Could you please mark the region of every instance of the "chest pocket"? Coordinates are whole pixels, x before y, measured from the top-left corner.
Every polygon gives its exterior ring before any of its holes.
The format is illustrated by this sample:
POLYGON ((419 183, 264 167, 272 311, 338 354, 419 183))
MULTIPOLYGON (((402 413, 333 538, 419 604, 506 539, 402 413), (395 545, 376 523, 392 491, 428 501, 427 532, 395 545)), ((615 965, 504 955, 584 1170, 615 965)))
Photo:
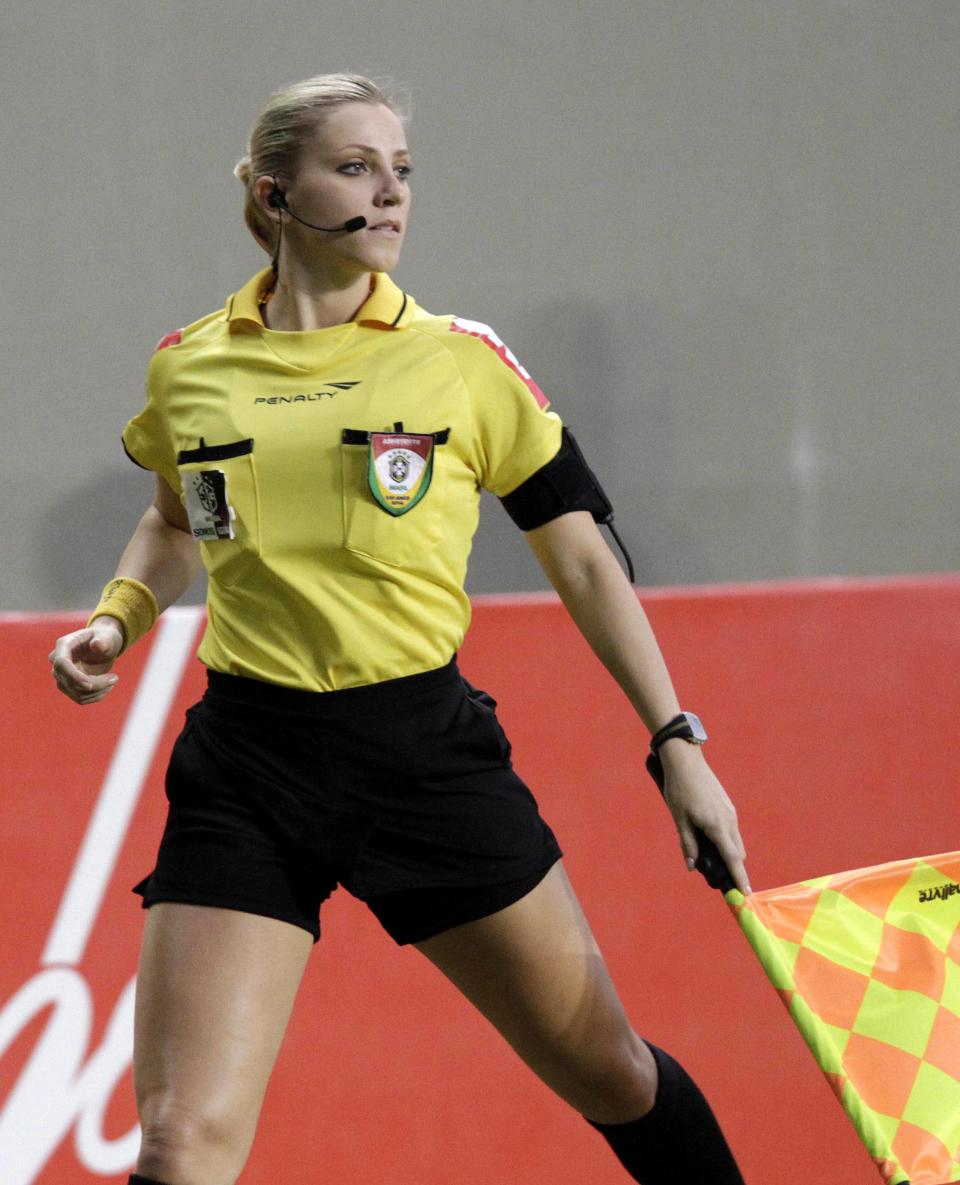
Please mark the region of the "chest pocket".
POLYGON ((392 565, 415 568, 419 560, 435 549, 444 537, 447 520, 445 513, 445 449, 450 430, 427 434, 405 433, 399 425, 395 433, 371 433, 364 430, 343 430, 341 448, 343 539, 346 550, 392 565), (390 457, 378 450, 390 450, 393 439, 401 441, 431 442, 429 470, 424 472, 416 489, 411 486, 409 474, 403 472, 403 452, 411 453, 415 465, 418 446, 396 445, 399 467, 395 472, 397 489, 411 491, 412 495, 404 505, 405 493, 400 493, 396 505, 391 505, 390 457))
POLYGON ((260 510, 252 438, 218 445, 207 445, 201 436, 200 447, 178 453, 177 464, 184 495, 184 502, 193 535, 200 541, 205 565, 211 576, 224 586, 234 585, 251 562, 261 555, 260 510))

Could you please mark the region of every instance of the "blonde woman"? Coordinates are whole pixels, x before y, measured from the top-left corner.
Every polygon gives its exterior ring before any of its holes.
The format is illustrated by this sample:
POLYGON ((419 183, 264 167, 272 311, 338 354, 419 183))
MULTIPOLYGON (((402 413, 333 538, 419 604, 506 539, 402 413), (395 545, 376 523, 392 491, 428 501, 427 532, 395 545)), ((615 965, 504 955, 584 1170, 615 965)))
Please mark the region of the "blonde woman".
POLYGON ((665 794, 689 867, 698 858, 697 827, 715 843, 740 888, 749 891, 734 808, 702 757, 700 722, 680 708, 645 614, 597 528, 603 495, 542 391, 491 329, 471 321, 428 314, 392 282, 411 214, 410 157, 402 115, 379 88, 360 76, 329 74, 277 91, 258 120, 237 174, 246 189, 246 223, 272 261, 218 311, 163 339, 150 364, 147 406, 127 426, 123 440, 131 459, 156 474, 156 493, 87 627, 59 639, 50 658, 59 688, 81 705, 102 700, 116 682, 112 664, 187 587, 204 561, 209 571, 208 624, 199 652, 210 682, 174 747, 168 773, 169 816, 154 870, 137 888, 148 912, 138 983, 134 1077, 144 1137, 133 1185, 231 1185, 241 1172, 301 975, 319 930, 319 906, 339 884, 366 902, 395 941, 415 944, 491 1022, 544 1082, 602 1132, 632 1179, 650 1185, 742 1181, 707 1103, 677 1062, 639 1038, 629 1024, 562 865, 558 843, 515 771, 492 698, 464 683, 454 660, 470 616, 463 585, 482 487, 500 496, 578 625, 649 728, 665 772, 665 794))

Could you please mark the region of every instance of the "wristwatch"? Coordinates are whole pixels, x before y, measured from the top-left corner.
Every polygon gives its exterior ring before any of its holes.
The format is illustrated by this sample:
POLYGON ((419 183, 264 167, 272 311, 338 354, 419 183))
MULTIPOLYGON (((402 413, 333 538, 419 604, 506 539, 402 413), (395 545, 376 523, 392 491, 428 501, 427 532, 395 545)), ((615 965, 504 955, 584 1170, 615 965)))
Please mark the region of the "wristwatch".
POLYGON ((691 712, 683 711, 670 720, 651 737, 650 744, 650 750, 653 755, 657 754, 660 746, 668 740, 676 737, 681 738, 691 744, 702 745, 707 741, 708 736, 699 717, 691 712))

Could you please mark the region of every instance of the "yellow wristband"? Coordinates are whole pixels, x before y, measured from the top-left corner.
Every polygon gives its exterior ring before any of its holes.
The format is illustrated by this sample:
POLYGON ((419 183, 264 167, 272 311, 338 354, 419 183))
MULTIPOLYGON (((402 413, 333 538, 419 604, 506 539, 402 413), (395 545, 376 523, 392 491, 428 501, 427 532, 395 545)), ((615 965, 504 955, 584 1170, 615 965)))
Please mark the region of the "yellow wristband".
POLYGON ((124 641, 120 654, 152 628, 159 615, 159 607, 152 591, 143 582, 122 576, 107 583, 101 595, 100 601, 87 622, 88 627, 97 617, 110 616, 120 621, 124 634, 124 641))

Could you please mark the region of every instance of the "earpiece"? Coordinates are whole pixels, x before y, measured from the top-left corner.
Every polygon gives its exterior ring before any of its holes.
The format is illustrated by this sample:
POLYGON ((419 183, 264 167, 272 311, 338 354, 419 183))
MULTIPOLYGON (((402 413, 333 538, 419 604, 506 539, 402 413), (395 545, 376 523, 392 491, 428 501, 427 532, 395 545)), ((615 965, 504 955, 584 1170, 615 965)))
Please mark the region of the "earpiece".
MULTIPOLYGON (((365 228, 367 224, 366 218, 362 216, 353 217, 341 225, 331 228, 322 227, 308 222, 301 218, 288 206, 285 195, 280 189, 274 178, 274 185, 266 199, 267 205, 271 208, 284 211, 294 220, 309 228, 327 233, 336 233, 340 232, 353 233, 365 228)), ((282 234, 283 218, 279 221, 282 234)), ((277 251, 279 253, 279 236, 277 251)))

